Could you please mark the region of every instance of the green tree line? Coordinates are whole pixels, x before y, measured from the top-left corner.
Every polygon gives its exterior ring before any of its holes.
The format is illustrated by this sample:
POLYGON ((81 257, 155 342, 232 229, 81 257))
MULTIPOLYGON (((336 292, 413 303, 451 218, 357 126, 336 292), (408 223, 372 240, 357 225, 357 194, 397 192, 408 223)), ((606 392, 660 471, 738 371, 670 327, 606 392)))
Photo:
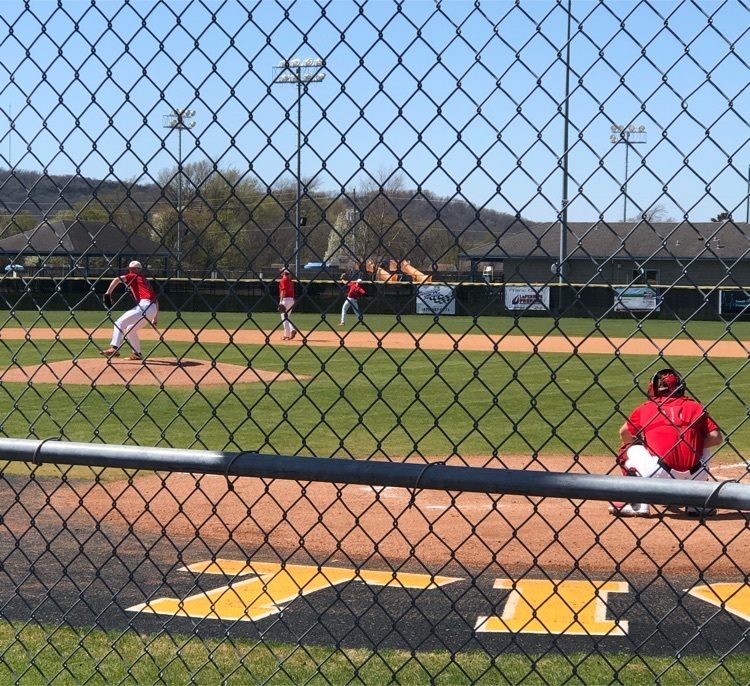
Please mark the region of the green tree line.
MULTIPOLYGON (((297 188, 295 179, 278 180, 272 188, 263 184, 256 176, 232 167, 221 169, 207 159, 159 172, 155 184, 142 184, 45 175, 22 171, 0 170, 0 238, 30 231, 42 221, 73 219, 112 222, 131 234, 141 235, 177 253, 179 245, 184 271, 202 273, 213 270, 252 275, 278 264, 293 264, 297 234, 296 223, 297 188)), ((319 188, 313 179, 302 179, 300 199, 300 263, 324 261, 333 256, 346 266, 369 261, 378 264, 407 259, 423 271, 456 263, 461 250, 493 240, 517 221, 513 215, 475 208, 462 198, 444 198, 425 190, 408 189, 401 174, 383 170, 355 188, 334 193, 319 188)))

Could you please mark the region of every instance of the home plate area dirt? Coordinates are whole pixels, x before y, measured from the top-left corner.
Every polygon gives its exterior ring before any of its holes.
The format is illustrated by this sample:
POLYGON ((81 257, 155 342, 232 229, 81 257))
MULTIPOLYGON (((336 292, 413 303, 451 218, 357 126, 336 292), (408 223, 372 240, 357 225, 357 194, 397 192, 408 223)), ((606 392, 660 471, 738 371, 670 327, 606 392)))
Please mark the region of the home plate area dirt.
POLYGON ((231 385, 242 383, 285 381, 303 378, 286 372, 273 372, 230 364, 185 358, 178 360, 174 358, 150 358, 145 361, 132 361, 125 358, 82 358, 40 365, 12 368, 4 372, 0 378, 4 383, 15 382, 38 384, 75 385, 97 386, 120 385, 192 386, 231 385))

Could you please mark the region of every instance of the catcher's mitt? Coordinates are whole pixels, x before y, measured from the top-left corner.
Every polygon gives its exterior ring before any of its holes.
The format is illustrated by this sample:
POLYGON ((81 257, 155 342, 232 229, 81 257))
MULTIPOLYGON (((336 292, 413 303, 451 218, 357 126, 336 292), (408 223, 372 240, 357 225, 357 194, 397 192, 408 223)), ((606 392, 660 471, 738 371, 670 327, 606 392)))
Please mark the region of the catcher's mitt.
POLYGON ((112 308, 113 306, 112 298, 110 294, 106 293, 103 296, 103 301, 105 306, 108 310, 112 308))
POLYGON ((280 303, 277 308, 277 311, 282 314, 286 312, 286 307, 282 304, 280 303))

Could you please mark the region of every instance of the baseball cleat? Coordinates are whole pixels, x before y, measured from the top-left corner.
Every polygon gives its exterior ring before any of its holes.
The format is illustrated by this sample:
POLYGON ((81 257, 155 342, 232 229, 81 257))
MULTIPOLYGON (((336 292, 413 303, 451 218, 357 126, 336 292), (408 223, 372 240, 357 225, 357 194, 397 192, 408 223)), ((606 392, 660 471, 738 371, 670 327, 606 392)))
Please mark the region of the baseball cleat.
POLYGON ((624 517, 648 517, 650 514, 650 507, 646 502, 641 504, 625 504, 620 507, 616 505, 611 505, 609 508, 609 513, 615 516, 624 517))
POLYGON ((283 335, 282 340, 290 340, 290 337, 286 336, 284 336, 283 335))
POLYGON ((717 514, 716 508, 704 508, 700 507, 686 506, 685 511, 686 515, 692 517, 708 517, 713 516, 717 514))
POLYGON ((297 331, 296 330, 292 330, 291 335, 291 339, 294 339, 296 337, 297 333, 297 331))
POLYGON ((132 361, 142 361, 143 357, 141 353, 133 352, 128 359, 132 361))
POLYGON ((104 356, 109 358, 114 357, 119 357, 120 355, 117 348, 113 347, 111 347, 103 351, 100 351, 100 354, 104 356))

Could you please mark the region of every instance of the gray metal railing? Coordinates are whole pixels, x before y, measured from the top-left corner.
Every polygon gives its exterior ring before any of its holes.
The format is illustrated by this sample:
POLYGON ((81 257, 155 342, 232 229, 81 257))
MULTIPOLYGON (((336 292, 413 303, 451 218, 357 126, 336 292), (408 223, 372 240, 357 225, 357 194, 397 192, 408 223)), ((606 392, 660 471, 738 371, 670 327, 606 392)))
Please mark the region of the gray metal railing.
POLYGON ((512 469, 451 466, 438 462, 419 464, 360 461, 239 452, 225 452, 61 442, 53 440, 0 439, 0 460, 24 462, 39 466, 44 464, 207 474, 264 479, 278 479, 418 490, 418 489, 585 500, 638 502, 750 510, 750 485, 726 481, 708 482, 678 480, 624 479, 618 476, 541 472, 512 469))

